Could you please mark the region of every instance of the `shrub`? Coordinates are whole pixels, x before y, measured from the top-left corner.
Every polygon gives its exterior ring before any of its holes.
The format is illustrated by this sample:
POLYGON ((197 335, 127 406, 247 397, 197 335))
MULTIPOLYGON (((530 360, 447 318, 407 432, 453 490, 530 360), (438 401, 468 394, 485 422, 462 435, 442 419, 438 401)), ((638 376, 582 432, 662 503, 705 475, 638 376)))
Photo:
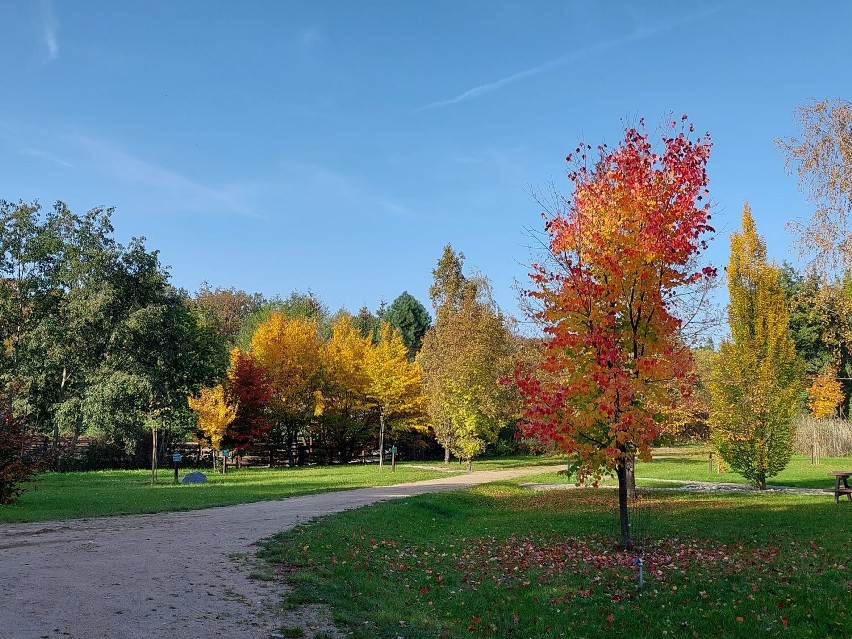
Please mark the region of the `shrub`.
POLYGON ((39 470, 39 463, 41 456, 38 452, 34 438, 22 420, 14 416, 9 409, 0 409, 0 504, 9 504, 15 501, 23 489, 21 485, 39 470))

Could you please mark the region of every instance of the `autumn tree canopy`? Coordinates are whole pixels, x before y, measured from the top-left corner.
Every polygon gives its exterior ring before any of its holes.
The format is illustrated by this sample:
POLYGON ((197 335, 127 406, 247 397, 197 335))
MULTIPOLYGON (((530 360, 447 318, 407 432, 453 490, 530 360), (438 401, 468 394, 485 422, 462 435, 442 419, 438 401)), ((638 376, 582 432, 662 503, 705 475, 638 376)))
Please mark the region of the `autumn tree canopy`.
POLYGON ((227 428, 224 445, 239 454, 254 444, 265 442, 272 425, 269 414, 268 407, 273 396, 273 391, 267 381, 265 370, 250 353, 245 353, 236 347, 231 350, 230 368, 227 373, 227 390, 230 401, 236 405, 236 412, 233 420, 227 428))
POLYGON ((267 320, 260 324, 251 339, 251 353, 266 372, 266 379, 272 390, 271 412, 274 428, 271 445, 278 441, 291 451, 297 440, 300 432, 307 426, 314 414, 316 405, 315 393, 321 368, 322 341, 319 334, 318 320, 299 317, 288 319, 283 313, 275 312, 267 320))
POLYGON ((814 418, 819 419, 835 416, 840 405, 844 398, 841 382, 837 377, 837 368, 829 367, 814 378, 808 389, 808 406, 814 418))
POLYGON ((214 387, 202 389, 197 396, 189 396, 188 401, 189 407, 197 413, 197 424, 199 433, 209 442, 214 450, 222 450, 222 442, 226 435, 227 429, 236 416, 237 406, 229 401, 227 394, 223 385, 218 385, 214 387))
POLYGON ((795 170, 799 178, 800 187, 817 207, 809 219, 792 223, 803 253, 812 257, 817 271, 836 275, 852 268, 852 146, 852 103, 841 100, 833 101, 821 100, 797 109, 797 118, 801 127, 801 135, 777 142, 785 153, 788 169, 795 170))
POLYGON ((380 468, 383 463, 385 431, 388 425, 395 428, 397 432, 423 426, 425 411, 422 383, 423 375, 419 364, 408 359, 409 351, 400 334, 388 322, 382 322, 379 341, 366 350, 365 369, 367 378, 366 401, 375 407, 379 416, 379 438, 380 468))
POLYGON ((356 321, 349 314, 341 313, 333 323, 331 336, 324 343, 321 352, 321 373, 317 379, 315 418, 311 426, 311 433, 314 445, 327 462, 336 458, 342 462, 347 462, 372 440, 373 422, 366 396, 369 379, 366 370, 367 351, 373 346, 372 334, 363 335, 356 321))
POLYGON ((731 338, 721 344, 710 383, 712 440, 723 459, 734 470, 764 489, 766 480, 784 469, 792 454, 793 434, 792 417, 799 405, 804 367, 789 333, 787 307, 779 268, 767 262, 764 240, 758 235, 750 210, 746 204, 742 218, 742 231, 731 235, 731 256, 727 271, 730 300, 728 310, 731 338))
POLYGON ((629 128, 616 148, 581 146, 568 156, 573 192, 556 211, 544 215, 550 259, 533 267, 533 288, 527 293, 537 304, 536 320, 544 327, 544 354, 539 365, 518 368, 515 377, 525 402, 524 432, 553 442, 578 460, 580 481, 615 470, 618 478, 622 544, 632 547, 627 510, 627 465, 630 455, 650 458, 650 446, 659 433, 658 410, 678 400, 672 393, 673 380, 681 380, 677 394, 688 393, 692 356, 678 335, 683 323, 676 313, 678 293, 715 276, 713 268, 698 269, 695 258, 705 246, 703 238, 710 229, 706 169, 711 143, 707 135, 692 140, 685 116, 681 124, 674 123, 657 152, 643 127, 629 128))
POLYGON ((450 453, 470 464, 473 458, 484 451, 487 445, 495 441, 500 430, 519 415, 519 405, 514 385, 500 382, 511 375, 517 344, 507 319, 494 303, 487 280, 481 277, 468 278, 463 273, 463 254, 457 253, 448 244, 433 273, 434 283, 430 290, 436 317, 434 325, 426 332, 418 360, 424 371, 424 384, 433 430, 438 441, 445 449, 445 461, 450 453))

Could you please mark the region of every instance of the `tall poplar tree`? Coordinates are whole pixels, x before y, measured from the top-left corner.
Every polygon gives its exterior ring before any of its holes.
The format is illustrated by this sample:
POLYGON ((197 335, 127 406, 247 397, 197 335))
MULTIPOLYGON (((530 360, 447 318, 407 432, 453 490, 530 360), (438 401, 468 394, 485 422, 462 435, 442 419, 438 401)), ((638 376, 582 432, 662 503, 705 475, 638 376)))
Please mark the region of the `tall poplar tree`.
POLYGON ((488 281, 482 277, 466 278, 463 273, 463 254, 457 253, 447 244, 433 274, 434 282, 429 292, 436 314, 435 323, 424 335, 422 348, 416 359, 423 369, 428 408, 436 438, 445 450, 445 463, 451 453, 467 462, 470 469, 473 458, 485 450, 486 446, 496 440, 499 431, 509 422, 517 418, 520 410, 515 387, 501 381, 510 376, 518 344, 511 331, 509 322, 493 301, 488 281))
POLYGON ((794 433, 792 418, 798 406, 803 386, 804 365, 797 355, 788 327, 788 311, 779 267, 767 262, 765 243, 756 230, 750 207, 745 205, 742 217, 742 232, 731 235, 731 256, 727 271, 730 300, 728 311, 731 339, 723 342, 709 384, 711 395, 711 438, 720 455, 730 467, 762 489, 766 488, 766 480, 782 470, 791 458, 794 433))

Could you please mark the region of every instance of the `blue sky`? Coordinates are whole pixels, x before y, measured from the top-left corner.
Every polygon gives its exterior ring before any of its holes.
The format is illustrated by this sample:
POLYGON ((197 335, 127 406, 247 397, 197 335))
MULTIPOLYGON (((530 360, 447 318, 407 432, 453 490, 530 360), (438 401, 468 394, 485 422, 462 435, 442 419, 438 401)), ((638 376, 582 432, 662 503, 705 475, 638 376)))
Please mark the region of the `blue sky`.
POLYGON ((644 117, 652 127, 673 114, 688 113, 699 131, 709 130, 715 142, 709 172, 717 235, 709 254, 720 267, 727 261, 729 233, 737 228, 743 201, 749 201, 772 258, 795 259, 784 221, 807 214, 809 209, 773 140, 795 134, 794 108, 815 98, 852 98, 852 3, 783 0, 751 2, 554 2, 446 1, 232 2, 151 0, 141 3, 89 0, 0 0, 0 167, 0 199, 67 203, 78 213, 98 205, 114 206, 117 239, 145 236, 171 270, 173 282, 193 292, 202 281, 271 295, 311 289, 333 309, 375 307, 407 290, 427 305, 431 272, 446 242, 465 253, 467 265, 488 275, 503 309, 517 313, 514 280, 525 282, 532 244, 527 229, 540 229, 540 209, 529 193, 552 182, 566 192, 565 156, 579 141, 617 143, 624 125, 644 117))

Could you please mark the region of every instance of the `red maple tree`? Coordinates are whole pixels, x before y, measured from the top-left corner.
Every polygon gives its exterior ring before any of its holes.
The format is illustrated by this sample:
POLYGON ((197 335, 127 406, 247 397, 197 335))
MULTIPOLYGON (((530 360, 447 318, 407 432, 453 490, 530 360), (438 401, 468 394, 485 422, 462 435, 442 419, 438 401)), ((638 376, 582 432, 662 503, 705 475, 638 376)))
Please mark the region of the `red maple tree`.
POLYGON ((237 403, 236 417, 228 426, 224 440, 226 446, 231 447, 237 455, 250 447, 254 442, 263 440, 272 426, 267 416, 267 408, 271 400, 273 392, 266 380, 265 370, 251 355, 236 348, 231 352, 231 367, 228 373, 227 393, 232 401, 237 403))
POLYGON ((636 455, 647 460, 665 408, 689 392, 692 358, 680 335, 682 323, 677 310, 683 291, 715 277, 714 269, 696 267, 696 257, 706 246, 702 236, 709 231, 709 204, 700 202, 708 195, 706 167, 711 145, 709 134, 692 141, 693 128, 683 117, 662 140, 662 150, 657 154, 643 126, 627 129, 617 148, 598 147, 595 161, 591 146, 581 145, 568 159, 573 193, 559 210, 545 215, 545 229, 549 236, 549 261, 533 266, 533 288, 527 293, 535 303, 536 318, 544 327, 543 355, 538 364, 516 368, 515 379, 526 404, 522 426, 525 433, 555 442, 578 462, 578 481, 596 480, 614 470, 618 478, 622 546, 632 548, 628 517, 628 462, 636 455))

